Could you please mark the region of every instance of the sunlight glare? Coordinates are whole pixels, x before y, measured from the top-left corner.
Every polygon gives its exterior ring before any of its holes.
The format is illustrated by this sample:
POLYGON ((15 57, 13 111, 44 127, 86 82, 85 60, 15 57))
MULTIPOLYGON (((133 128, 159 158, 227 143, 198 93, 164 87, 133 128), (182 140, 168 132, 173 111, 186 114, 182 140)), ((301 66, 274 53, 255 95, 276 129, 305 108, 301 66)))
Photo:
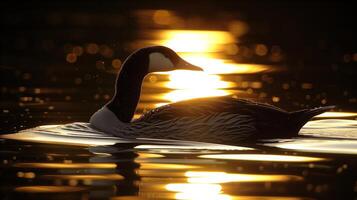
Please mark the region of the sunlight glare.
POLYGON ((262 161, 281 162, 307 162, 322 161, 326 160, 325 158, 311 157, 302 156, 284 155, 280 155, 260 154, 218 154, 214 155, 202 155, 198 157, 204 158, 223 159, 232 160, 236 160, 257 161, 262 161))
POLYGON ((162 169, 160 170, 169 169, 190 169, 199 168, 199 166, 189 165, 179 164, 175 164, 157 163, 140 163, 141 167, 139 168, 144 169, 162 169))
POLYGON ((236 74, 257 73, 266 71, 272 67, 266 65, 250 64, 238 64, 233 60, 224 58, 218 55, 223 53, 227 45, 231 45, 236 43, 236 38, 230 33, 226 31, 208 31, 203 30, 199 31, 191 30, 162 30, 154 33, 158 40, 154 43, 166 46, 177 52, 182 58, 191 63, 202 68, 205 72, 183 71, 175 71, 169 72, 169 82, 165 84, 165 86, 174 90, 162 96, 163 100, 170 102, 175 102, 195 98, 230 95, 233 93, 225 89, 229 88, 233 88, 236 83, 221 80, 221 76, 217 74, 236 74))
POLYGON ((205 144, 200 143, 199 145, 195 145, 194 143, 190 142, 192 144, 189 146, 182 146, 170 144, 171 145, 139 145, 133 148, 136 149, 146 149, 144 150, 151 149, 178 149, 187 150, 191 149, 202 150, 255 150, 252 148, 236 146, 224 145, 217 144, 203 143, 205 144))
POLYGON ((196 191, 198 190, 202 192, 204 191, 210 193, 218 193, 221 191, 222 187, 221 185, 217 184, 201 184, 183 183, 170 183, 172 184, 167 184, 165 187, 167 190, 177 192, 189 192, 196 191))
POLYGON ((233 198, 229 195, 225 194, 210 194, 202 193, 198 191, 199 192, 183 193, 176 193, 175 198, 175 199, 184 200, 199 200, 203 199, 208 200, 230 200, 233 198))
POLYGON ((230 33, 226 31, 216 31, 202 30, 198 31, 194 30, 162 30, 153 34, 159 39, 153 42, 153 43, 169 47, 178 53, 183 58, 189 62, 202 68, 206 73, 213 74, 229 74, 234 73, 238 74, 247 73, 257 73, 265 71, 271 68, 269 65, 248 64, 239 64, 230 59, 225 59, 221 56, 215 58, 211 53, 217 53, 222 54, 229 45, 234 45, 236 42, 236 38, 230 33))
POLYGON ((222 45, 235 42, 235 38, 229 32, 223 31, 214 31, 192 30, 164 30, 159 32, 158 36, 161 39, 160 44, 168 47, 172 49, 177 52, 213 52, 222 51, 223 49, 222 45))
POLYGON ((173 102, 190 99, 204 97, 221 96, 230 95, 231 93, 226 90, 221 90, 224 89, 229 88, 234 86, 234 83, 229 82, 221 80, 221 78, 217 75, 211 75, 200 72, 180 71, 172 71, 169 76, 169 82, 166 83, 167 88, 176 89, 167 93, 162 96, 163 99, 168 101, 173 102))
POLYGON ((224 194, 222 194, 222 186, 218 184, 210 184, 202 183, 198 184, 188 183, 172 183, 166 185, 165 188, 170 191, 177 192, 175 196, 175 199, 206 199, 210 200, 211 199, 216 199, 229 200, 232 198, 228 195, 224 194))
POLYGON ((239 182, 263 182, 270 181, 268 182, 290 181, 301 181, 302 177, 297 176, 285 175, 275 175, 269 174, 269 175, 247 174, 237 174, 222 172, 214 172, 194 171, 189 171, 185 173, 185 176, 188 177, 188 182, 191 183, 218 183, 239 182))
POLYGON ((251 64, 240 64, 236 63, 232 60, 219 58, 215 58, 209 55, 205 54, 197 54, 193 53, 189 54, 190 53, 181 54, 179 53, 180 56, 187 61, 192 64, 201 67, 204 71, 205 73, 212 74, 240 74, 257 73, 261 72, 266 71, 270 68, 269 67, 268 65, 251 64))
POLYGON ((199 89, 181 90, 175 90, 168 93, 164 95, 164 98, 172 102, 176 102, 184 100, 197 98, 204 97, 220 96, 224 96, 229 94, 229 92, 222 90, 216 90, 206 89, 204 88, 200 90, 199 89))
POLYGON ((165 85, 169 88, 174 89, 200 89, 204 88, 219 89, 233 87, 234 83, 223 81, 220 79, 222 78, 217 75, 209 75, 203 72, 185 71, 177 70, 179 71, 174 71, 169 75, 169 79, 170 81, 165 85))

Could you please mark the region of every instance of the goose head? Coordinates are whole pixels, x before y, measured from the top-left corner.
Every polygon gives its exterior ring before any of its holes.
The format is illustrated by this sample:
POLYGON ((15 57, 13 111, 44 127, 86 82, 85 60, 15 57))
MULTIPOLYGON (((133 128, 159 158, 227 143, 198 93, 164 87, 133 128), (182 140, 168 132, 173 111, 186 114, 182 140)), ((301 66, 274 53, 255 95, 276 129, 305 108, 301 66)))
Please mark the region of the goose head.
POLYGON ((202 69, 201 68, 191 64, 186 61, 179 56, 176 52, 171 49, 167 47, 161 46, 154 46, 146 48, 139 50, 140 51, 147 51, 148 59, 149 60, 148 65, 148 73, 157 72, 163 72, 177 70, 191 70, 202 71, 202 69))

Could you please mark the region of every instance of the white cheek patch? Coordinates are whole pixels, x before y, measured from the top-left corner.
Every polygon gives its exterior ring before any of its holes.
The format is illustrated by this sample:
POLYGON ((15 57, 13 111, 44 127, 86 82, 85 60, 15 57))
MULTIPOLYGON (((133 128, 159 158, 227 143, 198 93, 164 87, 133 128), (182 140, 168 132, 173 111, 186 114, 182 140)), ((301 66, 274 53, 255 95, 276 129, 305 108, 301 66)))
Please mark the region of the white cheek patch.
POLYGON ((149 56, 149 72, 155 72, 166 71, 170 71, 174 69, 174 66, 170 59, 169 59, 162 54, 160 53, 151 53, 149 56))

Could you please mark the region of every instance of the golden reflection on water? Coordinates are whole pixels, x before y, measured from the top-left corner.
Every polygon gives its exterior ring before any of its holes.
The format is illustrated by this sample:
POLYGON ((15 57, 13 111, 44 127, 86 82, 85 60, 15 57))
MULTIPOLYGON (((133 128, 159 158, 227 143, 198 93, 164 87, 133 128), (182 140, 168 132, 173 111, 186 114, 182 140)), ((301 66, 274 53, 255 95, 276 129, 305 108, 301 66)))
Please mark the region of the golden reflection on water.
POLYGON ((291 149, 296 151, 315 152, 332 154, 330 153, 341 154, 357 154, 357 141, 351 140, 343 140, 341 139, 337 140, 315 139, 298 139, 300 140, 295 140, 291 141, 272 144, 265 144, 268 146, 272 146, 281 148, 286 149, 291 149))
MULTIPOLYGON (((249 196, 236 196, 223 194, 219 194, 211 198, 207 197, 208 200, 212 199, 217 200, 314 200, 311 198, 300 197, 280 196, 253 196, 255 195, 249 196)), ((160 194, 161 199, 174 199, 172 198, 179 199, 192 199, 202 200, 202 198, 188 195, 181 193, 176 193, 180 195, 177 195, 173 196, 169 194, 160 194)), ((148 198, 135 196, 117 196, 119 197, 114 197, 110 199, 113 200, 139 200, 154 199, 149 196, 148 198)))
POLYGON ((186 150, 229 150, 254 150, 254 148, 245 147, 235 146, 226 145, 214 144, 198 145, 194 145, 194 143, 190 146, 186 146, 180 145, 182 146, 176 145, 139 145, 133 148, 138 149, 160 149, 167 150, 171 149, 186 150))
POLYGON ((212 155, 202 155, 198 157, 205 158, 220 159, 235 160, 256 161, 262 161, 281 162, 310 162, 323 161, 328 160, 324 158, 312 157, 301 156, 285 155, 279 155, 259 154, 216 154, 212 155))
MULTIPOLYGON (((341 119, 322 119, 310 121, 300 130, 299 134, 302 135, 317 137, 321 137, 325 138, 321 144, 321 148, 330 148, 336 150, 339 149, 343 151, 349 151, 354 152, 355 147, 356 149, 355 139, 357 139, 357 120, 341 119), (332 140, 326 140, 330 138, 334 138, 347 139, 345 140, 341 140, 340 144, 336 143, 332 140), (328 145, 326 144, 330 144, 330 147, 328 145), (345 143, 349 140, 349 142, 345 143)), ((320 145, 317 142, 316 147, 320 145)))
POLYGON ((88 168, 97 169, 112 169, 117 167, 117 165, 113 163, 16 163, 15 162, 14 167, 23 168, 37 168, 56 169, 90 169, 88 168))
POLYGON ((161 30, 145 34, 155 40, 148 43, 167 46, 177 52, 181 57, 189 62, 202 68, 205 72, 183 71, 175 71, 169 72, 169 81, 162 86, 174 90, 159 96, 166 102, 155 104, 155 107, 164 105, 168 102, 175 102, 183 100, 202 97, 222 96, 234 94, 227 89, 236 87, 235 82, 224 81, 219 74, 237 74, 258 73, 270 70, 272 66, 253 64, 244 64, 238 63, 234 60, 230 59, 229 56, 236 55, 239 51, 234 35, 227 31, 196 30, 161 30))
MULTIPOLYGON (((164 186, 167 191, 175 192, 175 199, 228 199, 226 200, 235 199, 240 199, 240 196, 232 196, 224 193, 223 187, 219 183, 238 182, 266 182, 289 181, 301 181, 304 179, 302 177, 290 175, 269 175, 247 174, 232 174, 224 172, 195 171, 187 171, 184 175, 187 179, 187 183, 169 183, 164 186)), ((248 200, 250 196, 246 196, 248 200)))
POLYGON ((157 169, 161 170, 174 169, 189 169, 200 168, 200 166, 190 165, 179 164, 175 164, 157 163, 141 163, 140 166, 141 169, 157 169))
POLYGON ((223 194, 222 193, 222 186, 218 184, 209 184, 201 183, 203 184, 185 183, 170 183, 165 186, 165 189, 169 191, 176 192, 177 192, 175 195, 175 199, 231 199, 229 195, 223 194))
POLYGON ((235 196, 230 200, 313 200, 313 198, 298 197, 282 196, 235 196))
POLYGON ((303 179, 302 177, 290 175, 277 175, 271 174, 267 175, 251 174, 238 174, 222 172, 214 172, 194 171, 189 171, 185 173, 185 176, 189 178, 186 180, 190 183, 218 183, 239 182, 272 182, 293 181, 302 181, 303 179))
MULTIPOLYGON (((320 119, 322 120, 317 120, 309 121, 305 126, 304 124, 304 128, 310 131, 312 131, 308 129, 315 129, 317 128, 326 132, 328 130, 330 130, 334 128, 340 128, 341 130, 339 131, 335 129, 335 130, 333 131, 338 132, 342 135, 343 131, 344 133, 343 129, 351 129, 348 131, 355 130, 352 132, 356 133, 357 121, 357 120, 339 119, 320 119)), ((304 132, 304 129, 302 129, 302 132, 304 132)))
POLYGON ((43 143, 56 144, 64 145, 85 146, 109 145, 112 145, 120 141, 119 139, 108 138, 104 138, 99 131, 96 137, 80 137, 82 136, 77 137, 72 135, 66 135, 64 130, 59 127, 54 133, 48 134, 44 131, 44 135, 42 130, 38 131, 29 130, 16 133, 17 134, 11 134, 1 135, 0 138, 23 141, 43 143))
MULTIPOLYGON (((210 88, 203 88, 200 90, 196 90, 192 89, 188 90, 175 90, 163 95, 164 99, 170 101, 170 102, 174 102, 191 99, 196 98, 204 97, 223 96, 227 95, 230 93, 228 91, 212 89, 210 88)), ((157 104, 158 106, 161 105, 166 105, 163 103, 161 104, 157 104)))
POLYGON ((353 117, 357 116, 357 113, 353 112, 327 112, 323 113, 314 117, 318 118, 340 118, 353 117))
POLYGON ((175 169, 167 170, 169 169, 164 170, 158 169, 150 170, 152 169, 138 169, 137 172, 138 175, 142 177, 142 180, 147 180, 147 177, 151 177, 153 176, 162 178, 172 177, 178 178, 176 177, 181 177, 183 176, 183 172, 179 169, 175 169))
POLYGON ((151 34, 153 38, 159 38, 151 43, 167 46, 180 54, 179 55, 189 62, 198 66, 202 67, 205 72, 211 74, 230 74, 234 73, 238 74, 243 73, 256 73, 268 70, 270 67, 266 65, 238 64, 234 60, 228 59, 212 54, 214 52, 223 55, 225 52, 229 54, 237 54, 239 50, 235 44, 236 40, 234 36, 227 31, 217 31, 201 30, 197 31, 189 30, 162 30, 151 34))
POLYGON ((145 153, 139 152, 141 153, 137 153, 138 155, 137 159, 142 159, 157 158, 161 158, 165 157, 164 155, 151 153, 145 153))
POLYGON ((20 171, 16 173, 17 177, 22 178, 32 179, 36 177, 36 174, 33 172, 22 172, 20 171))
POLYGON ((19 187, 15 188, 16 193, 17 192, 32 193, 63 193, 74 192, 78 192, 86 190, 86 189, 82 187, 66 186, 22 186, 24 187, 19 187))
POLYGON ((202 67, 205 73, 212 74, 245 74, 258 73, 266 71, 270 69, 271 68, 267 65, 253 64, 240 64, 235 62, 235 61, 228 59, 218 58, 213 56, 209 54, 184 53, 183 53, 179 53, 179 55, 187 61, 197 66, 202 67))
POLYGON ((236 85, 232 82, 222 81, 220 76, 216 75, 209 75, 205 73, 201 72, 190 71, 184 70, 179 70, 171 72, 169 78, 170 81, 166 83, 166 87, 173 89, 195 89, 195 90, 208 88, 217 89, 225 89, 230 88, 235 86, 236 85), (182 81, 182 80, 186 80, 186 81, 182 81))
POLYGON ((64 174, 60 175, 45 175, 41 176, 42 178, 49 179, 60 179, 71 180, 75 179, 88 180, 123 180, 124 178, 124 177, 118 174, 90 174, 72 175, 67 175, 64 174))
POLYGON ((41 129, 46 129, 55 128, 61 125, 40 125, 42 126, 37 127, 41 129))
POLYGON ((226 31, 219 31, 197 30, 161 30, 154 35, 160 39, 159 43, 172 49, 178 52, 217 52, 223 50, 223 45, 235 42, 235 39, 233 35, 226 31))
MULTIPOLYGON (((240 196, 232 196, 224 193, 222 189, 223 187, 218 183, 239 182, 266 182, 289 181, 301 181, 304 179, 298 176, 282 175, 267 175, 245 174, 231 174, 224 172, 211 172, 193 171, 189 171, 185 173, 186 178, 188 176, 187 183, 170 183, 165 185, 165 189, 172 192, 176 192, 175 199, 240 199, 240 196)), ((248 200, 250 196, 246 196, 248 200)))
POLYGON ((222 188, 223 187, 218 184, 207 184, 201 183, 203 184, 185 183, 173 183, 165 185, 165 188, 170 191, 181 192, 191 192, 195 190, 197 191, 198 190, 201 192, 206 191, 210 193, 217 193, 221 191, 222 188))
POLYGON ((202 72, 180 71, 174 71, 170 73, 169 78, 169 82, 166 83, 165 86, 174 90, 163 95, 163 99, 167 100, 171 102, 175 102, 183 100, 201 97, 222 96, 232 94, 226 90, 221 90, 232 87, 236 84, 232 83, 233 82, 222 81, 220 76, 216 75, 210 75, 202 72))

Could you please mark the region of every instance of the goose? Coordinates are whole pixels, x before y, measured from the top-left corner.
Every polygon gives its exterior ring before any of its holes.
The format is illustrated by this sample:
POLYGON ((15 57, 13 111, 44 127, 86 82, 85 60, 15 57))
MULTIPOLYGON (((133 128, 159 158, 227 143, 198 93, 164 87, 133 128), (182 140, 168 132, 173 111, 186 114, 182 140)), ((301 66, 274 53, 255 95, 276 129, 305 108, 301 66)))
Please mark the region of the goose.
POLYGON ((111 100, 91 116, 89 122, 91 127, 103 132, 116 136, 126 138, 142 138, 183 140, 229 144, 237 144, 240 142, 256 141, 257 139, 276 138, 283 138, 297 136, 300 129, 306 123, 314 116, 322 113, 335 107, 328 106, 311 109, 305 109, 293 112, 289 112, 272 105, 243 99, 238 99, 228 96, 199 98, 168 104, 154 109, 145 113, 137 119, 133 121, 133 116, 140 96, 142 81, 147 74, 154 72, 162 72, 180 69, 187 70, 201 70, 203 69, 189 63, 183 59, 175 52, 169 48, 164 46, 152 46, 137 50, 133 53, 124 61, 121 69, 116 78, 115 92, 111 100))

